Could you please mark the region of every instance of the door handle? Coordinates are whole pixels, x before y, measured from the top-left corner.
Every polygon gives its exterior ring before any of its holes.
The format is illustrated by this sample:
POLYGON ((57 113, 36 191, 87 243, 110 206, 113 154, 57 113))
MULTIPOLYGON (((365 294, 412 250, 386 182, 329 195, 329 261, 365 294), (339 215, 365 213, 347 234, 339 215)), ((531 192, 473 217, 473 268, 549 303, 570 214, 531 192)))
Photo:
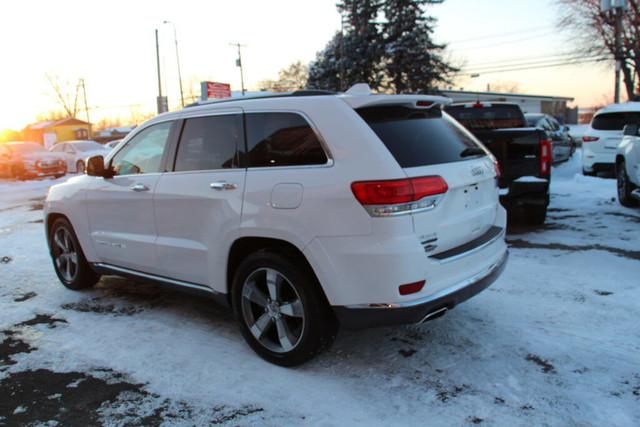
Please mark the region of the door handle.
POLYGON ((237 184, 228 182, 221 181, 219 182, 215 182, 210 184, 210 188, 220 191, 225 190, 232 190, 237 188, 237 184))
POLYGON ((146 185, 142 184, 136 184, 129 188, 131 188, 131 190, 138 192, 146 191, 150 190, 150 187, 146 185))

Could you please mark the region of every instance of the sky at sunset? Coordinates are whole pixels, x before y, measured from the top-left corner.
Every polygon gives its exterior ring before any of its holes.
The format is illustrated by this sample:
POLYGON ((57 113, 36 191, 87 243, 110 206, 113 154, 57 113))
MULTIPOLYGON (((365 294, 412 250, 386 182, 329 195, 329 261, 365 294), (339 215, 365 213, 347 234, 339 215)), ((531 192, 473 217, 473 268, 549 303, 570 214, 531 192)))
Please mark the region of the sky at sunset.
MULTIPOLYGON (((335 7, 336 0, 246 0, 224 1, 184 0, 180 1, 114 0, 107 2, 23 0, 0 3, 0 52, 3 58, 0 74, 0 128, 20 129, 36 120, 36 115, 58 109, 50 95, 52 91, 44 73, 51 73, 74 83, 84 78, 91 121, 95 123, 105 117, 121 117, 125 120, 137 114, 153 112, 158 91, 155 33, 158 29, 161 60, 163 94, 169 96, 170 109, 178 108, 180 103, 174 40, 174 24, 177 35, 181 71, 185 95, 199 95, 199 81, 206 80, 230 83, 233 90, 240 90, 240 73, 235 64, 238 49, 229 43, 241 43, 246 88, 259 90, 258 82, 265 78, 276 78, 279 70, 298 60, 310 62, 340 27, 340 16, 335 7)), ((476 90, 516 84, 522 93, 574 97, 579 107, 587 107, 604 102, 605 97, 612 98, 614 76, 610 63, 590 64, 496 73, 490 68, 504 59, 541 58, 570 52, 567 36, 555 27, 557 11, 551 0, 531 2, 507 0, 446 0, 443 4, 427 7, 427 13, 438 18, 435 40, 449 44, 449 57, 466 68, 485 70, 461 77, 454 88, 476 90)), ((81 111, 77 117, 86 121, 86 111, 81 111)))

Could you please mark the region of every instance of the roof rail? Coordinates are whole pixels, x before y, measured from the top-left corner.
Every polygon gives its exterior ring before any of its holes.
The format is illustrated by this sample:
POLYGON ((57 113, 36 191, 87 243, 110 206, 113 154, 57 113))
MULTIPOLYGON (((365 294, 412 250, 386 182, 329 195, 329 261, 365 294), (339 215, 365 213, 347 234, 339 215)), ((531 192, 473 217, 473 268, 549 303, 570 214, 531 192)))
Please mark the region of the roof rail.
POLYGON ((194 107, 196 106, 229 102, 245 100, 265 99, 307 96, 318 96, 337 95, 338 92, 324 90, 304 89, 291 92, 286 92, 254 95, 239 97, 227 98, 200 100, 186 106, 184 108, 194 107))

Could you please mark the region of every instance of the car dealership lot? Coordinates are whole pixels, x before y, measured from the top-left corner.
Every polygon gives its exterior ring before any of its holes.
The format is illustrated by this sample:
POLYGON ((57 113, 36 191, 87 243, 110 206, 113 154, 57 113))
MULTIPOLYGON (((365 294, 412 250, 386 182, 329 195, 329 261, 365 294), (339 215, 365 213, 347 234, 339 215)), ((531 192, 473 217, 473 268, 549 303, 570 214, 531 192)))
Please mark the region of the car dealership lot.
POLYGON ((511 256, 503 276, 487 290, 434 321, 421 325, 381 328, 355 332, 341 331, 331 349, 300 368, 284 369, 263 361, 244 343, 230 311, 202 299, 113 277, 104 277, 94 289, 78 293, 67 290, 57 281, 46 247, 42 219, 42 200, 51 181, 17 182, 0 179, 0 396, 0 425, 55 421, 63 424, 230 424, 388 425, 401 423, 518 425, 537 424, 637 425, 640 418, 640 328, 637 315, 640 298, 640 209, 623 208, 616 200, 615 180, 581 176, 579 151, 570 161, 553 169, 549 216, 542 228, 511 224, 508 236, 511 256))

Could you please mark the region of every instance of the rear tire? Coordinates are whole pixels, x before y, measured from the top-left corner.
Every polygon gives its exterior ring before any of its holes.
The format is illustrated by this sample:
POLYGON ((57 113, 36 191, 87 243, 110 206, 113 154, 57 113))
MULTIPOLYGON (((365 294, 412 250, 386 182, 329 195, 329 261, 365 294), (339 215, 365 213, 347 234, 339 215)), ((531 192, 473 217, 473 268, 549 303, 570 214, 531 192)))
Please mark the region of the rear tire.
POLYGON ((49 242, 54 269, 59 279, 66 288, 73 290, 78 290, 91 287, 100 279, 100 276, 92 270, 83 253, 80 244, 70 223, 65 218, 60 218, 53 222, 49 236, 49 242))
POLYGON ((312 271, 301 262, 293 262, 292 258, 275 251, 261 250, 250 255, 242 261, 237 270, 232 285, 232 296, 233 310, 245 340, 258 355, 269 362, 283 366, 293 366, 301 364, 313 358, 332 343, 338 330, 338 323, 312 271))
POLYGON ((596 172, 594 171, 590 172, 586 171, 583 167, 582 171, 583 175, 588 176, 596 176, 596 172))
POLYGON ((638 206, 638 200, 637 200, 631 196, 631 193, 635 188, 634 184, 630 181, 626 172, 626 165, 624 161, 621 161, 617 166, 616 170, 617 186, 617 191, 619 203, 623 206, 628 207, 633 207, 638 206))

